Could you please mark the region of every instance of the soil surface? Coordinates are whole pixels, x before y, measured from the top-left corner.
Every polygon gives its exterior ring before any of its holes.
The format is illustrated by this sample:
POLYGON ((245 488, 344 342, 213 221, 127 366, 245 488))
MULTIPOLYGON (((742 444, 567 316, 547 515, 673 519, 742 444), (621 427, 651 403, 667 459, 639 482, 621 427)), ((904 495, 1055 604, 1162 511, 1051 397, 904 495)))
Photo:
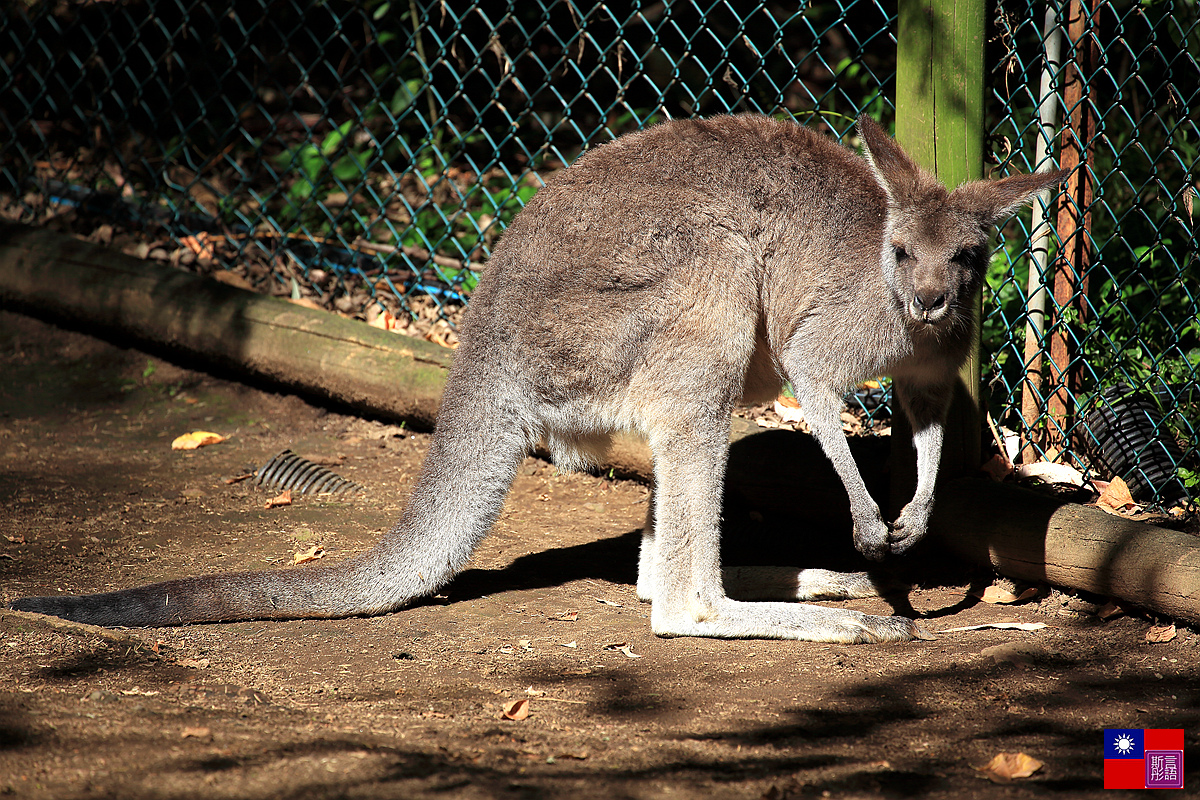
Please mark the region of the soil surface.
MULTIPOLYGON (((972 597, 992 581, 928 554, 897 568, 918 585, 904 597, 840 603, 873 613, 919 613, 932 631, 1000 621, 1046 624, 1039 631, 985 630, 939 633, 935 640, 883 646, 656 638, 634 591, 636 556, 649 491, 641 483, 570 473, 531 458, 524 463, 502 518, 464 573, 430 602, 380 618, 327 621, 253 622, 103 633, 6 611, 0 622, 0 795, 42 798, 654 798, 1103 797, 1102 728, 1184 728, 1190 786, 1200 763, 1200 640, 1182 627, 1169 642, 1147 643, 1153 620, 1129 614, 1102 621, 1094 612, 1103 598, 1076 598, 1044 587, 1022 604, 992 605, 972 597), (1004 752, 1028 754, 1043 764, 1033 776, 997 784, 980 769, 1004 752)), ((100 591, 203 572, 253 568, 305 569, 292 558, 320 544, 327 560, 367 549, 397 518, 427 449, 428 434, 335 413, 14 315, 0 313, 0 577, 0 600, 46 593, 100 591), (249 472, 286 447, 366 487, 354 499, 296 496, 291 505, 266 508, 271 493, 231 479, 249 472), (226 442, 186 453, 170 450, 174 437, 199 428, 229 436, 226 442)), ((848 551, 849 531, 805 527, 741 503, 726 509, 742 563, 802 555, 863 568, 848 551)))

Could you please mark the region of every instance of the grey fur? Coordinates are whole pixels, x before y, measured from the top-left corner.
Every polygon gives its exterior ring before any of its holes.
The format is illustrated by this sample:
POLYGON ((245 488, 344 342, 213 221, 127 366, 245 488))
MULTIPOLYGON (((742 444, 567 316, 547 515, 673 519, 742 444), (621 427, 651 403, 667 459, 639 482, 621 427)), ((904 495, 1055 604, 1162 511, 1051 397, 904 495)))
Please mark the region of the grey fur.
POLYGON ((731 410, 738 400, 772 397, 790 379, 812 429, 850 494, 856 547, 871 560, 905 552, 924 535, 933 501, 945 410, 958 369, 973 343, 971 301, 985 268, 990 227, 1061 177, 1041 174, 968 184, 950 193, 913 163, 873 121, 859 121, 866 159, 796 124, 748 115, 671 122, 617 139, 586 154, 534 197, 505 234, 475 291, 425 467, 402 518, 372 551, 338 564, 303 570, 207 576, 101 595, 21 599, 11 606, 99 624, 138 626, 252 618, 337 617, 387 612, 435 591, 462 569, 498 514, 521 458, 541 439, 564 469, 593 463, 614 431, 633 430, 646 436, 655 458, 656 491, 639 564, 638 594, 652 602, 653 632, 666 636, 764 637, 846 642, 904 640, 921 634, 913 621, 778 600, 864 596, 877 590, 866 576, 780 569, 720 572, 719 519, 731 410), (919 465, 917 492, 890 529, 865 489, 840 428, 841 395, 857 381, 891 374, 901 406, 912 421, 919 465), (756 601, 730 600, 725 589, 756 601))

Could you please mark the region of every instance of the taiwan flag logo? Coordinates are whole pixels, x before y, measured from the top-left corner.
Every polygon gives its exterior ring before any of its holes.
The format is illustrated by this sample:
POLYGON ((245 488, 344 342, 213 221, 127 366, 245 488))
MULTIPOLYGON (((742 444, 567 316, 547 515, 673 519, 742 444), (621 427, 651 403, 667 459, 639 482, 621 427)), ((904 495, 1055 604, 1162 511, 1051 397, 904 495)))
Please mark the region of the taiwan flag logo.
POLYGON ((1104 789, 1141 789, 1148 788, 1183 789, 1183 729, 1104 729, 1104 789))

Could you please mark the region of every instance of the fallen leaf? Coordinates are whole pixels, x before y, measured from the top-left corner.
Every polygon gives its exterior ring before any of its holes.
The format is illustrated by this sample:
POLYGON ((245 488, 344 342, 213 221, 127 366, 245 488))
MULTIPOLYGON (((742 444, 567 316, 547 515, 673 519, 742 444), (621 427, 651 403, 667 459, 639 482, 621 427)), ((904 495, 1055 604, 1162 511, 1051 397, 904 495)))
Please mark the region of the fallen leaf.
POLYGON ((211 260, 215 258, 213 242, 210 236, 207 232, 201 232, 195 235, 181 237, 179 242, 193 252, 197 257, 211 260))
POLYGON ((572 641, 568 643, 561 643, 561 646, 574 649, 577 648, 577 641, 572 641))
POLYGON ((526 698, 520 698, 509 703, 504 706, 502 716, 507 719, 518 721, 528 718, 530 711, 530 701, 526 698))
POLYGON ((1125 611, 1122 607, 1113 601, 1109 601, 1096 612, 1097 617, 1105 621, 1124 615, 1125 611))
POLYGON ((287 298, 289 303, 316 310, 324 310, 324 308, 314 299, 307 297, 302 297, 298 298, 287 298))
POLYGON ((226 441, 227 437, 222 436, 216 433, 204 431, 193 431, 182 435, 173 440, 171 447, 174 450, 193 450, 201 447, 226 441))
POLYGON ((200 669, 206 668, 210 665, 210 660, 205 658, 200 659, 186 658, 182 658, 175 661, 177 665, 182 667, 200 669))
POLYGON ((292 494, 290 488, 282 492, 278 495, 268 500, 264 507, 267 509, 284 506, 288 506, 292 504, 292 494))
POLYGON ((253 291, 254 288, 250 281, 243 276, 235 272, 228 270, 218 270, 211 275, 212 278, 224 284, 249 291, 253 291))
POLYGON ((980 592, 970 594, 988 604, 1013 604, 1023 602, 1034 597, 1039 593, 1036 587, 1029 587, 1017 595, 999 586, 992 585, 980 592))
POLYGON ((1163 643, 1171 641, 1175 639, 1177 635, 1176 625, 1172 624, 1165 626, 1155 626, 1150 628, 1147 632, 1145 638, 1148 643, 1163 643))
POLYGON ((983 464, 981 470, 993 480, 997 482, 1002 482, 1014 471, 1012 465, 1005 457, 995 453, 988 461, 983 464))
POLYGON ((381 310, 378 315, 367 319, 370 326, 393 332, 402 331, 405 327, 397 317, 387 310, 381 310))
POLYGON ((1069 465, 1053 463, 1043 461, 1030 464, 1022 465, 1016 469, 1018 477, 1024 479, 1035 479, 1047 483, 1063 485, 1069 485, 1081 488, 1085 487, 1085 480, 1083 474, 1069 465))
POLYGON ((619 603, 598 597, 593 598, 598 602, 610 606, 619 608, 623 606, 619 603))
POLYGON ((141 690, 140 687, 135 687, 129 690, 122 690, 120 694, 127 696, 143 696, 147 697, 156 696, 160 693, 154 690, 150 691, 141 690))
POLYGON ((1119 477, 1115 477, 1104 490, 1096 502, 1097 507, 1113 513, 1119 513, 1123 510, 1138 507, 1135 502, 1125 481, 1119 477))
POLYGON ((1035 631, 1050 627, 1044 623, 996 622, 976 625, 964 626, 941 630, 939 633, 943 633, 969 631, 994 629, 1003 630, 1035 631))
POLYGON ((498 652, 505 655, 512 654, 514 651, 512 645, 503 645, 498 648, 498 652))
POLYGON ((181 738, 185 739, 190 738, 195 738, 204 741, 211 741, 212 737, 211 729, 207 727, 187 727, 182 730, 181 734, 181 738))
POLYGON ((308 550, 302 553, 295 553, 293 556, 293 566, 317 560, 325 556, 325 552, 322 545, 315 545, 308 550))
POLYGON ((519 646, 523 648, 526 652, 532 652, 533 648, 532 648, 530 640, 523 639, 518 641, 519 646))
POLYGON ((1044 763, 1024 753, 1010 753, 1000 752, 988 764, 979 770, 988 779, 998 783, 1007 783, 1015 779, 1028 778, 1044 767, 1044 763))
POLYGON ((799 404, 795 399, 784 396, 775 401, 773 407, 784 423, 802 423, 806 420, 799 404))
POLYGON ((8 536, 4 537, 11 543, 18 544, 27 544, 26 539, 24 534, 21 534, 17 536, 8 536))
POLYGON ((608 651, 617 651, 622 653, 629 658, 641 658, 641 655, 635 654, 631 651, 631 644, 624 642, 623 642, 604 645, 602 649, 608 651))
POLYGON ((552 617, 552 620, 573 622, 578 620, 579 616, 579 611, 564 611, 552 617))
POLYGON ((459 343, 449 340, 447 334, 432 329, 425 337, 426 340, 445 348, 450 349, 457 349, 459 343))
POLYGON ((537 697, 544 696, 545 692, 541 690, 537 690, 530 686, 528 686, 524 693, 530 696, 537 697))
POLYGON ((255 473, 251 472, 228 478, 223 481, 227 485, 236 484, 251 478, 255 477, 255 473))

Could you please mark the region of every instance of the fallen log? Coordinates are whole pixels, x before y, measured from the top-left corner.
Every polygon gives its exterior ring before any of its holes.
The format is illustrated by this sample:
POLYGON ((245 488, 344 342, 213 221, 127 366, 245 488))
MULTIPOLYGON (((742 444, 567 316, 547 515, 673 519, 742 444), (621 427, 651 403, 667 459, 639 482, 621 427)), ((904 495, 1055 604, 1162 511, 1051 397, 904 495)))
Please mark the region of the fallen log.
POLYGON ((1091 592, 1179 620, 1200 625, 1200 538, 1176 531, 1105 513, 1098 509, 1066 502, 1019 487, 982 480, 964 479, 940 488, 930 531, 942 545, 971 562, 990 565, 1003 575, 1091 592))
POLYGON ((191 273, 135 258, 58 233, 12 224, 0 224, 0 306, 28 313, 83 332, 117 337, 159 353, 184 353, 207 366, 253 376, 269 384, 364 413, 407 421, 424 428, 432 428, 452 355, 446 349, 424 341, 379 330, 359 322, 234 287, 191 273))

